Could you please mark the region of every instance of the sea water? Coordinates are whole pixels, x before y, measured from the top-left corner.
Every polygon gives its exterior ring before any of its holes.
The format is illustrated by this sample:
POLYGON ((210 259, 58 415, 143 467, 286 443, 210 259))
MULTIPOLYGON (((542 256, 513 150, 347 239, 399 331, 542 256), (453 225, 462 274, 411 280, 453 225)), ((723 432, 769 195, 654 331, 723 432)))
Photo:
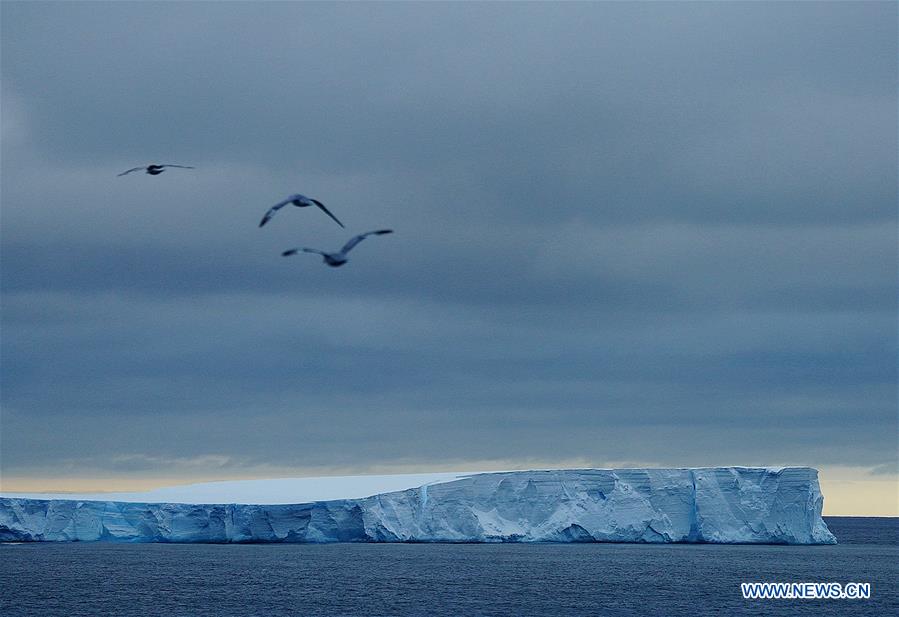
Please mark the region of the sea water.
POLYGON ((253 545, 42 543, 0 545, 0 612, 4 617, 150 616, 282 616, 417 616, 746 615, 899 615, 899 519, 827 517, 826 521, 841 543, 835 546, 588 544, 407 544, 253 545), (871 582, 872 594, 868 600, 744 600, 740 590, 740 582, 871 582))

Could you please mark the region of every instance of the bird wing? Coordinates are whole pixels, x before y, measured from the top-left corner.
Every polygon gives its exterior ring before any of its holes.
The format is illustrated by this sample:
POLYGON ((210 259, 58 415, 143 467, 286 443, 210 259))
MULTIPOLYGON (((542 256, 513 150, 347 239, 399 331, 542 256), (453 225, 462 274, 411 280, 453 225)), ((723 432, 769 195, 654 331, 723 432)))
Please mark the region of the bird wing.
POLYGON ((135 171, 142 170, 146 169, 146 167, 135 167, 119 174, 117 175, 119 176, 123 176, 127 174, 131 173, 135 171))
POLYGON ((343 228, 344 226, 322 203, 314 199, 309 199, 343 228))
POLYGON ((316 249, 298 247, 296 248, 290 249, 282 252, 282 256, 290 256, 295 255, 300 252, 314 253, 322 255, 326 255, 324 252, 316 249))
POLYGON ((260 227, 264 226, 275 214, 279 210, 288 204, 293 200, 293 196, 286 199, 273 206, 267 211, 262 219, 259 224, 259 228, 260 227))
POLYGON ((193 169, 195 168, 191 166, 187 166, 172 164, 162 164, 158 166, 161 167, 171 167, 180 168, 193 169))
POLYGON ((341 253, 347 253, 360 242, 370 235, 380 235, 393 233, 393 230, 386 229, 384 230, 380 230, 368 232, 355 236, 346 243, 341 250, 341 253))

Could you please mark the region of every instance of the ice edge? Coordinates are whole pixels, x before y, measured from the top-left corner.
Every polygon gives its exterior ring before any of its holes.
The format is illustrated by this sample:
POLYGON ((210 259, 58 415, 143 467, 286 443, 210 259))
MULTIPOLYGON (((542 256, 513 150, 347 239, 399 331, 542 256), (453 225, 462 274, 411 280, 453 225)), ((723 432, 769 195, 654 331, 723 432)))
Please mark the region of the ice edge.
POLYGON ((281 505, 140 503, 59 499, 0 498, 0 541, 203 542, 207 543, 270 542, 662 542, 804 544, 836 544, 821 515, 823 502, 816 469, 804 467, 766 468, 722 467, 718 468, 545 470, 462 474, 460 479, 427 483, 417 487, 359 498, 281 505))

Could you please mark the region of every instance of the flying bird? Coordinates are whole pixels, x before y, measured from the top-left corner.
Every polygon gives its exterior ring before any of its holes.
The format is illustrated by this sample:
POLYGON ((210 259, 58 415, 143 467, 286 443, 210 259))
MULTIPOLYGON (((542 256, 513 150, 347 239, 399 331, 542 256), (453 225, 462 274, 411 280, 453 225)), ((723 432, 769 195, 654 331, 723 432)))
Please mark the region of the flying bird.
POLYGON ((292 205, 299 207, 317 206, 319 208, 342 227, 344 226, 321 202, 299 194, 295 194, 288 197, 284 200, 273 206, 267 211, 259 224, 259 228, 263 226, 282 208, 288 205, 292 205))
POLYGON ((152 165, 132 168, 122 173, 118 174, 118 176, 123 176, 130 173, 141 170, 145 170, 146 173, 150 175, 158 175, 164 172, 165 168, 170 167, 189 169, 193 169, 195 167, 171 164, 150 164, 152 165))
POLYGON ((281 256, 289 256, 294 255, 301 251, 304 252, 322 255, 324 263, 333 267, 338 267, 344 265, 347 261, 347 253, 365 238, 371 235, 381 235, 393 233, 393 230, 385 229, 365 233, 355 236, 346 243, 338 253, 328 253, 316 249, 306 248, 295 248, 284 251, 281 256))

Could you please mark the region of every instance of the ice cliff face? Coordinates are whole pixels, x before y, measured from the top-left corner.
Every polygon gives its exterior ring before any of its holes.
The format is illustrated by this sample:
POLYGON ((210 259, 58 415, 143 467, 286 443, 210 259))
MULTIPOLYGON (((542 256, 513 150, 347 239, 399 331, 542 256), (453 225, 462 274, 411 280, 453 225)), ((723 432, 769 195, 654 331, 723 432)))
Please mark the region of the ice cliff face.
POLYGON ((557 470, 478 474, 463 479, 362 498, 325 501, 293 505, 219 505, 50 500, 0 498, 0 541, 220 542, 539 542, 673 542, 831 544, 837 542, 820 516, 823 502, 815 469, 806 468, 731 468, 685 469, 557 470))

